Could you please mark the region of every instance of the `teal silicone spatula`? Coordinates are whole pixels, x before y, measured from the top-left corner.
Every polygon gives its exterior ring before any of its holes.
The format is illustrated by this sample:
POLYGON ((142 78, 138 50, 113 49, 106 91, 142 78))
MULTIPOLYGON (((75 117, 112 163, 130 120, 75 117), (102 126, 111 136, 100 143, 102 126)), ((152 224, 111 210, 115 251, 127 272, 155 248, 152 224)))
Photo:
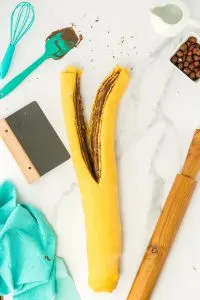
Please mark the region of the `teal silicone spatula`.
POLYGON ((56 31, 49 36, 46 41, 46 47, 44 54, 31 65, 13 79, 0 90, 0 99, 4 98, 4 97, 10 93, 26 79, 32 72, 46 60, 50 58, 56 59, 56 60, 61 58, 66 54, 80 42, 81 38, 77 36, 72 28, 66 28, 60 31, 56 31))

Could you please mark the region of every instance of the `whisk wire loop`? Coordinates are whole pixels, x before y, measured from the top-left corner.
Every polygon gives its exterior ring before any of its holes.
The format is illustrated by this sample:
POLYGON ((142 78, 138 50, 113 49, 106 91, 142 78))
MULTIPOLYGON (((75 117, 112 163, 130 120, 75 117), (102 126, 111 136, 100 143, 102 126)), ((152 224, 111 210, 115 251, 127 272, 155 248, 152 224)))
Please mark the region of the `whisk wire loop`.
POLYGON ((22 2, 18 4, 14 10, 11 16, 11 25, 10 38, 10 42, 12 45, 16 45, 22 38, 30 28, 31 27, 33 23, 35 18, 34 9, 30 2, 22 2))

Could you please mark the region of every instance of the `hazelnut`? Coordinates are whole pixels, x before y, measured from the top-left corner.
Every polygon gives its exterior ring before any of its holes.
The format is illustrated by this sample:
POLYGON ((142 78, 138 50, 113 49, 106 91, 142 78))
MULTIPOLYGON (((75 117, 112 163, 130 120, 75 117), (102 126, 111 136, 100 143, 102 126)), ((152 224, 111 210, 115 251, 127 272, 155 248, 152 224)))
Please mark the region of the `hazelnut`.
POLYGON ((178 57, 182 57, 184 55, 182 51, 180 50, 179 51, 178 50, 176 54, 178 57))
POLYGON ((192 56, 193 52, 191 51, 189 51, 187 55, 190 56, 192 56))
POLYGON ((195 47, 192 52, 194 52, 192 53, 200 56, 200 49, 195 47))
POLYGON ((197 72, 196 73, 196 78, 200 78, 200 71, 199 71, 197 72))
POLYGON ((196 55, 193 56, 193 57, 195 61, 196 61, 200 60, 200 56, 196 55))
POLYGON ((190 63, 194 61, 193 60, 192 56, 188 56, 186 59, 186 61, 190 63))
POLYGON ((185 62, 186 58, 185 54, 182 58, 182 61, 185 62))
POLYGON ((187 67, 185 68, 189 67, 189 62, 185 61, 187 62, 184 62, 184 67, 187 67))
MULTIPOLYGON (((183 51, 187 50, 188 47, 187 44, 183 43, 180 48, 181 51, 183 51)), ((191 45, 190 47, 192 47, 191 45)))
POLYGON ((186 44, 188 47, 192 45, 191 44, 188 40, 186 43, 186 44))
POLYGON ((189 47, 189 51, 193 51, 193 49, 198 45, 194 44, 189 47))
POLYGON ((186 75, 188 75, 192 72, 187 68, 184 68, 183 71, 186 75))
POLYGON ((192 72, 195 68, 195 65, 193 63, 189 65, 189 68, 192 72))
POLYGON ((189 75, 189 76, 193 81, 196 77, 196 76, 195 72, 191 72, 189 75))
POLYGON ((195 44, 197 42, 197 38, 193 36, 191 36, 188 40, 191 44, 195 44))
POLYGON ((197 53, 199 49, 196 47, 194 47, 192 51, 194 55, 195 54, 197 53))
POLYGON ((181 62, 183 62, 183 57, 179 57, 178 60, 179 64, 181 62))
POLYGON ((178 68, 182 70, 184 67, 183 63, 179 63, 178 66, 178 68))
POLYGON ((194 63, 195 67, 199 67, 200 63, 199 61, 194 61, 194 63))
POLYGON ((171 62, 175 64, 178 62, 178 58, 175 54, 171 59, 171 62))

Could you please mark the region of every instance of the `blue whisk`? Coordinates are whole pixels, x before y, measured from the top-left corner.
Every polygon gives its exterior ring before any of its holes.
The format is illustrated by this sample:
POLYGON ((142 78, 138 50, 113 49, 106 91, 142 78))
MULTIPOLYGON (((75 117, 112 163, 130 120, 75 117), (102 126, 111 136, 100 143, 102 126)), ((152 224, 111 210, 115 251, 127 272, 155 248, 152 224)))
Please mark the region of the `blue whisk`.
POLYGON ((10 37, 10 42, 0 66, 0 78, 4 78, 6 75, 8 71, 12 61, 16 46, 18 43, 31 27, 34 21, 35 17, 34 9, 32 5, 28 2, 22 2, 17 5, 13 11, 11 16, 10 37))

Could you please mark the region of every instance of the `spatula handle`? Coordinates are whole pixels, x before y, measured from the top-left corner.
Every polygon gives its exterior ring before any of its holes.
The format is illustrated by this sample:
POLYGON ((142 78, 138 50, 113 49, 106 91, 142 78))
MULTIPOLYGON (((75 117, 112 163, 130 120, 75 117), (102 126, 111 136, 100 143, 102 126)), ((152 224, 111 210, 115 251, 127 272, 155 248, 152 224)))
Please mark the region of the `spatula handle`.
POLYGON ((18 75, 7 84, 0 90, 0 99, 4 98, 4 97, 10 93, 19 85, 30 75, 33 71, 45 61, 48 57, 45 53, 44 55, 43 55, 31 65, 18 75))
POLYGON ((181 223, 186 211, 196 185, 196 182, 192 179, 186 176, 181 175, 177 175, 171 190, 167 199, 163 210, 155 229, 151 240, 146 250, 144 257, 137 274, 131 290, 127 300, 149 300, 157 281, 163 266, 166 260, 181 223))
POLYGON ((12 60, 15 50, 15 45, 11 44, 10 43, 6 51, 3 59, 0 66, 0 78, 2 78, 3 79, 7 74, 11 64, 12 60))

